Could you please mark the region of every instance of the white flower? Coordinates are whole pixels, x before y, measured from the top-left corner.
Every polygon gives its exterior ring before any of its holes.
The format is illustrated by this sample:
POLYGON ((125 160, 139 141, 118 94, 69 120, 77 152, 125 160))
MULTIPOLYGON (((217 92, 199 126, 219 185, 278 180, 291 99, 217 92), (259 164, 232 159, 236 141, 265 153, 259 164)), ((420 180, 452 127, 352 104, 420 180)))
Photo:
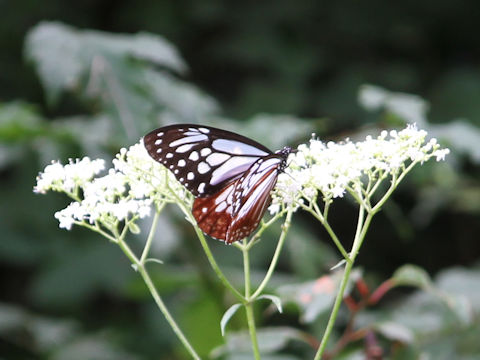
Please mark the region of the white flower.
POLYGON ((34 191, 38 193, 44 193, 49 190, 65 192, 75 199, 81 195, 84 196, 63 209, 55 214, 61 228, 70 229, 74 223, 94 224, 98 223, 108 227, 115 227, 119 221, 126 221, 135 217, 142 218, 150 215, 152 203, 160 204, 165 201, 173 201, 179 198, 190 202, 191 197, 184 188, 166 168, 156 162, 149 156, 141 141, 128 149, 121 149, 113 161, 113 166, 104 177, 96 177, 104 168, 104 160, 91 160, 87 157, 81 159, 71 160, 64 166, 58 162, 52 162, 38 177, 34 191))
POLYGON ((82 159, 77 159, 74 161, 70 159, 69 163, 64 166, 58 162, 53 162, 44 169, 44 172, 39 174, 37 178, 37 183, 34 188, 34 192, 39 193, 45 193, 49 190, 68 192, 72 192, 76 187, 80 187, 91 180, 94 176, 99 174, 104 168, 104 159, 91 160, 87 156, 82 159))
POLYGON ((69 205, 69 206, 62 210, 55 213, 54 217, 58 219, 59 221, 59 226, 60 228, 64 228, 68 230, 70 230, 72 226, 75 222, 78 217, 82 218, 83 216, 78 214, 80 208, 80 204, 78 202, 74 202, 69 205))
POLYGON ((389 132, 384 131, 376 138, 367 135, 365 141, 353 142, 348 139, 340 143, 330 142, 326 144, 316 139, 311 139, 308 145, 304 144, 300 145, 296 153, 291 154, 288 161, 289 165, 284 174, 280 174, 273 196, 272 204, 269 209, 272 214, 279 211, 282 203, 286 206, 290 206, 303 197, 308 201, 315 201, 319 193, 325 201, 344 196, 348 192, 355 194, 366 194, 362 191, 369 183, 371 187, 379 179, 383 180, 386 176, 397 176, 406 169, 409 163, 422 163, 435 156, 438 161, 444 159, 449 150, 440 148, 436 140, 425 141, 427 134, 425 130, 419 130, 415 124, 409 124, 406 128, 400 131, 393 130, 389 132))

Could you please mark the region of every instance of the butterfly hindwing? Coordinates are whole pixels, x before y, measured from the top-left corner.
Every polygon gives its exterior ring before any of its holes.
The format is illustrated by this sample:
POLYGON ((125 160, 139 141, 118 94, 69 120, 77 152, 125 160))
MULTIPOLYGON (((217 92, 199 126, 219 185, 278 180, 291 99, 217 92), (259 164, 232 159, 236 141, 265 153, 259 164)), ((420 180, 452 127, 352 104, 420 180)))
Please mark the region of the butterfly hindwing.
POLYGON ((233 220, 233 194, 235 187, 235 180, 217 193, 208 197, 199 197, 194 200, 192 211, 193 215, 202 231, 217 239, 226 241, 226 234, 233 220))
POLYGON ((251 234, 257 227, 270 201, 270 193, 275 185, 280 167, 283 161, 280 155, 274 154, 258 160, 239 178, 233 181, 220 191, 209 197, 195 199, 193 206, 193 214, 198 224, 203 231, 215 238, 231 243, 239 240, 251 234))

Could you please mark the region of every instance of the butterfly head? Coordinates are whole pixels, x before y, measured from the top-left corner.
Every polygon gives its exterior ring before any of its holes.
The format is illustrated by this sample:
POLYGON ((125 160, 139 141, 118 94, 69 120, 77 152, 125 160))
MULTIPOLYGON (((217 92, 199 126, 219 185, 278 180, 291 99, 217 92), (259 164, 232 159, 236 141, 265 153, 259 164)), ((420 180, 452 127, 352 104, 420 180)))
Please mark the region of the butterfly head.
POLYGON ((278 168, 281 173, 287 166, 287 161, 289 154, 295 151, 291 147, 287 146, 282 149, 278 151, 274 152, 277 154, 282 158, 282 162, 278 168))

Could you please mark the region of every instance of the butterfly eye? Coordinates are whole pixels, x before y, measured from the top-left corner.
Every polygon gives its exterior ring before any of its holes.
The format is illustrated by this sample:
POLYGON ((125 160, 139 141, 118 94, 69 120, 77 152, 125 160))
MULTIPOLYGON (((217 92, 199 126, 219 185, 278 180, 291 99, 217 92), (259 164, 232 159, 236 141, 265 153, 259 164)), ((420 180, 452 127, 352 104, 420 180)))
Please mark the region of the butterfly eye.
POLYGON ((239 240, 251 234, 257 227, 270 201, 270 193, 276 183, 278 175, 286 165, 286 159, 291 150, 287 147, 275 153, 253 140, 238 134, 215 128, 187 124, 180 124, 163 127, 155 130, 144 136, 144 144, 151 157, 165 166, 195 197, 192 212, 199 226, 206 234, 229 243, 239 240))

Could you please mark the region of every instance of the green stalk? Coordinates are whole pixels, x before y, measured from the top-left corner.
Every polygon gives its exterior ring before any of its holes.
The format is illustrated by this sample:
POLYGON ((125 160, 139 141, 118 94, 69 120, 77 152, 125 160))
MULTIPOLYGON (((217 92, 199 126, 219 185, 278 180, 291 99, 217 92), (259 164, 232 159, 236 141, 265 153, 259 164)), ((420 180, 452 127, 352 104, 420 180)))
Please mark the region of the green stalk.
POLYGON ((225 287, 229 289, 232 293, 240 302, 244 303, 245 299, 243 295, 233 286, 225 276, 219 267, 210 249, 203 233, 199 227, 193 222, 191 223, 196 225, 194 227, 195 231, 210 264, 213 269, 222 283, 223 283, 225 287))
POLYGON ((138 271, 141 275, 150 292, 156 303, 158 307, 177 336, 193 359, 200 360, 199 355, 195 351, 183 333, 171 314, 168 310, 165 304, 161 298, 147 271, 144 266, 139 260, 127 244, 123 241, 122 237, 118 239, 118 244, 121 249, 129 259, 135 266, 138 271))
MULTIPOLYGON (((245 303, 245 307, 248 326, 252 344, 252 348, 254 355, 255 360, 261 360, 256 330, 255 319, 254 320, 253 303, 249 301, 245 303)), ((249 250, 247 246, 247 239, 245 238, 242 250, 244 263, 245 290, 245 299, 250 299, 250 294, 251 284, 250 273, 249 250)))
POLYGON ((290 228, 293 211, 292 209, 289 209, 287 213, 285 221, 282 227, 282 231, 274 254, 268 270, 264 278, 261 283, 251 297, 247 297, 247 300, 254 300, 260 295, 271 278, 278 262, 279 257, 285 241, 288 230, 290 228))
POLYGON ((349 277, 360 248, 362 244, 374 214, 375 213, 369 212, 364 220, 364 216, 365 210, 363 206, 360 206, 356 232, 354 241, 350 255, 350 261, 346 264, 343 276, 340 285, 326 329, 316 354, 313 360, 321 360, 323 354, 325 350, 339 311, 343 298, 346 287, 348 283, 349 277))
POLYGON ((321 213, 316 211, 320 211, 317 206, 317 210, 316 210, 304 205, 305 204, 300 204, 301 207, 306 211, 316 218, 324 227, 332 239, 345 260, 347 261, 345 262, 349 262, 351 261, 349 255, 343 246, 335 233, 321 213))
POLYGON ((158 307, 177 336, 193 359, 197 360, 201 359, 187 339, 181 330, 168 310, 166 306, 158 293, 148 273, 143 265, 139 265, 138 270, 147 286, 158 307))
POLYGON ((353 262, 347 262, 345 268, 343 276, 341 282, 340 287, 337 294, 330 317, 318 350, 313 360, 321 360, 327 344, 329 338, 333 329, 338 313, 341 304, 343 300, 343 296, 346 286, 348 282, 351 270, 353 266, 353 262))
MULTIPOLYGON (((373 216, 378 212, 396 188, 406 175, 415 166, 417 162, 413 161, 398 177, 397 174, 392 174, 392 180, 389 188, 381 199, 372 207, 366 207, 363 202, 360 203, 359 214, 356 232, 349 258, 346 265, 342 279, 325 332, 318 350, 315 356, 314 360, 320 360, 326 348, 327 343, 330 336, 342 302, 345 289, 349 279, 350 273, 361 246, 364 240, 373 216), (364 220, 365 210, 368 212, 364 220)), ((368 194, 371 195, 378 187, 381 181, 377 181, 368 194)), ((381 176, 382 181, 386 176, 381 176)))
POLYGON ((156 228, 158 223, 159 217, 161 211, 165 205, 165 203, 163 203, 159 209, 155 213, 150 230, 144 249, 141 256, 140 261, 141 264, 145 264, 145 262, 148 256, 151 246, 156 228))
POLYGON ((205 253, 210 264, 216 274, 225 287, 229 289, 232 293, 241 303, 245 303, 245 299, 241 293, 232 285, 223 273, 217 263, 210 249, 208 244, 202 231, 198 226, 191 212, 184 204, 175 194, 173 191, 172 192, 177 200, 177 204, 193 227, 205 253))

